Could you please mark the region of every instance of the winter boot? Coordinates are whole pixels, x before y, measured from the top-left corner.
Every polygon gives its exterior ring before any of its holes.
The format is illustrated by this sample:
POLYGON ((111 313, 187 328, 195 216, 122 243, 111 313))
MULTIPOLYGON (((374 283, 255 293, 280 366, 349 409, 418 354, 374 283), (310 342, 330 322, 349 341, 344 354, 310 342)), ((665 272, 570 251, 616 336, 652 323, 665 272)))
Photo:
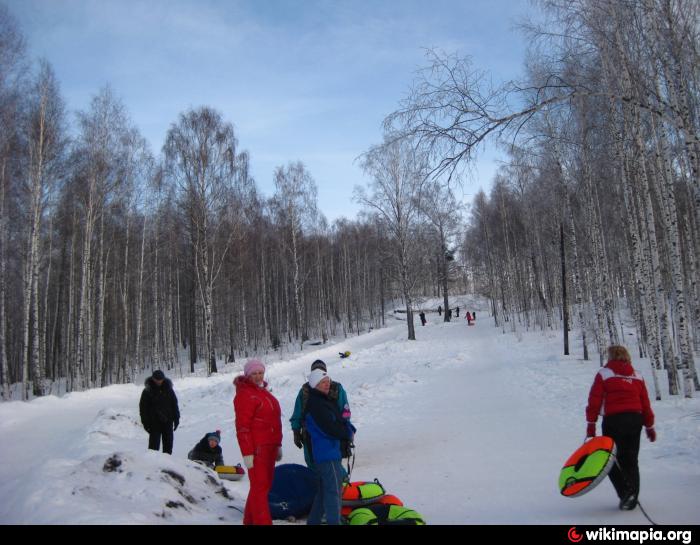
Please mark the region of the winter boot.
POLYGON ((637 504, 637 498, 635 494, 627 494, 620 502, 619 508, 622 510, 632 510, 636 508, 637 504))

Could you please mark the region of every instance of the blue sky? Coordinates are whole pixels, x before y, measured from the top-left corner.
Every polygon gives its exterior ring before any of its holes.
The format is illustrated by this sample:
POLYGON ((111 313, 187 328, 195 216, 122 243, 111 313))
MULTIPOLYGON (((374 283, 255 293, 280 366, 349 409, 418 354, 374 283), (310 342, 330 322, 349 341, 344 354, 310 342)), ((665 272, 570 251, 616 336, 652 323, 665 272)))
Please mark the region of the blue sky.
MULTIPOLYGON (((525 0, 51 0, 4 0, 25 34, 32 58, 45 57, 55 67, 69 110, 86 109, 92 96, 108 82, 125 104, 133 121, 158 153, 170 124, 187 108, 206 104, 219 110, 235 126, 240 146, 250 152, 253 174, 264 195, 272 194, 274 167, 301 159, 318 184, 319 208, 331 221, 339 216, 354 218, 359 208, 352 200, 353 185, 367 182, 354 158, 381 140, 381 122, 405 96, 417 69, 426 64, 425 47, 472 56, 476 65, 492 72, 495 80, 514 78, 521 73, 526 43, 512 25, 534 8, 525 0)), ((464 190, 466 200, 481 187, 488 189, 499 153, 487 149, 476 164, 476 171, 464 190)))

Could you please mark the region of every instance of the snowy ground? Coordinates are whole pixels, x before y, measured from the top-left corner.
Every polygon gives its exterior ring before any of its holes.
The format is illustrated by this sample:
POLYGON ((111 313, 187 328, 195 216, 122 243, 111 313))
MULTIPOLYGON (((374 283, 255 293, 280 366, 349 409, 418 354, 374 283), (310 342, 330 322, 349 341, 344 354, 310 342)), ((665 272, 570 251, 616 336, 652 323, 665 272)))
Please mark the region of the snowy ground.
MULTIPOLYGON (((585 432, 584 406, 599 363, 561 356, 561 332, 505 334, 494 327, 486 307, 462 298, 460 318, 447 325, 431 312, 424 328, 417 319, 417 342, 406 341, 405 322, 398 321, 381 330, 279 360, 268 359, 268 380, 283 409, 285 462, 303 463, 302 452, 294 447, 288 422, 296 394, 315 358, 325 359, 332 377, 343 384, 348 393, 356 428, 357 458, 352 480, 378 480, 431 523, 471 524, 560 524, 597 525, 648 524, 639 510, 620 512, 611 484, 606 481, 588 495, 574 499, 562 498, 557 489, 558 472, 566 458, 583 440, 585 432), (465 307, 479 312, 476 325, 468 328, 464 319, 465 307), (340 361, 338 351, 351 350, 351 358, 340 361)), ((230 465, 241 461, 234 430, 232 379, 240 369, 240 363, 215 377, 174 379, 182 414, 172 457, 146 450, 147 436, 139 424, 138 401, 143 386, 121 385, 92 391, 0 405, 0 523, 140 524, 145 523, 240 523, 249 482, 222 482, 212 473, 186 460, 187 452, 206 432, 221 428, 224 457, 230 465)), ((642 484, 640 500, 650 516, 660 524, 700 524, 697 502, 700 485, 700 400, 663 399, 652 404, 657 416, 658 441, 652 445, 643 436, 640 457, 642 484)), ((648 363, 638 360, 635 364, 652 383, 648 363)))

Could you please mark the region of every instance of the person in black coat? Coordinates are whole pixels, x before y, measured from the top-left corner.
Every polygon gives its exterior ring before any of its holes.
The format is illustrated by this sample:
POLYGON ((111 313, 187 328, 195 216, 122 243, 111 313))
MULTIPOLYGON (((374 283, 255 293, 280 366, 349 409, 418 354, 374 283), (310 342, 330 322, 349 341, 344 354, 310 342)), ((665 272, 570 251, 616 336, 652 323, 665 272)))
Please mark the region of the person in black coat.
POLYGON ((212 468, 219 466, 225 465, 223 458, 222 449, 220 445, 220 429, 205 435, 188 454, 188 459, 201 462, 212 468))
POLYGON ((419 315, 421 322, 422 326, 425 326, 427 322, 425 314, 422 310, 419 315))
POLYGON ((145 387, 142 393, 139 406, 142 425, 149 434, 149 441, 148 448, 154 450, 160 450, 161 437, 163 444, 163 453, 172 454, 174 438, 174 431, 179 426, 180 415, 178 403, 171 380, 166 378, 162 370, 156 370, 145 382, 145 387))

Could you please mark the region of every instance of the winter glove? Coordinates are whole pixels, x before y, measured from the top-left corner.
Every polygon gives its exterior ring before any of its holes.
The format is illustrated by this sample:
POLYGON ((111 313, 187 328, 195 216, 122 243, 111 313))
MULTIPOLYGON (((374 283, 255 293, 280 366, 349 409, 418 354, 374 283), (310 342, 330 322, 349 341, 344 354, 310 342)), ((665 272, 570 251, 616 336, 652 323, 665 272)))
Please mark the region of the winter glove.
POLYGON ((174 421, 174 428, 172 429, 176 430, 177 430, 177 429, 179 425, 179 419, 174 421))
POLYGON ((282 460, 283 456, 283 453, 281 445, 279 448, 278 446, 278 453, 277 451, 276 461, 278 462, 282 460))
POLYGON ((247 455, 249 456, 244 456, 243 459, 245 465, 248 470, 252 469, 254 465, 254 455, 247 455))
POLYGON ((589 422, 587 425, 587 432, 586 434, 587 438, 594 437, 596 436, 596 423, 592 422, 594 423, 589 422))
POLYGON ((340 447, 341 454, 341 458, 352 458, 352 449, 354 446, 351 440, 341 440, 340 447))
POLYGON ((650 442, 655 442, 656 440, 656 433, 654 428, 652 427, 647 427, 645 431, 648 438, 650 442))
POLYGON ((301 430, 293 430, 294 436, 294 443, 299 449, 303 448, 303 441, 302 434, 301 430))

